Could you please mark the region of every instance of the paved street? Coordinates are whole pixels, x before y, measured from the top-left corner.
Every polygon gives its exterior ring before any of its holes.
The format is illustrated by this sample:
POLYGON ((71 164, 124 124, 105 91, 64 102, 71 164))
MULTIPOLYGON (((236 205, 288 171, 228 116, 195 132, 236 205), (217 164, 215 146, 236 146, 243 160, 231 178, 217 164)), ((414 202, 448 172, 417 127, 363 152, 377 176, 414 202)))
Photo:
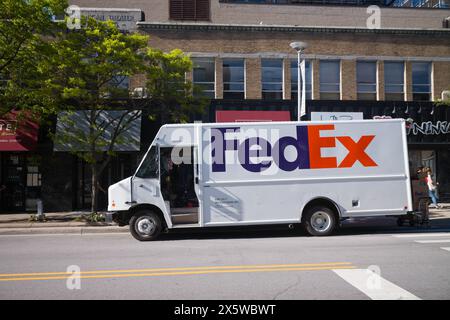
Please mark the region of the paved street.
POLYGON ((237 299, 450 299, 450 228, 445 221, 431 228, 394 227, 390 221, 345 227, 335 236, 323 238, 308 237, 294 230, 249 230, 221 233, 183 233, 164 235, 159 242, 138 242, 126 233, 102 234, 0 235, 0 299, 237 299), (72 265, 79 266, 81 272, 80 289, 68 290, 67 285, 78 283, 67 279, 66 269, 72 265))

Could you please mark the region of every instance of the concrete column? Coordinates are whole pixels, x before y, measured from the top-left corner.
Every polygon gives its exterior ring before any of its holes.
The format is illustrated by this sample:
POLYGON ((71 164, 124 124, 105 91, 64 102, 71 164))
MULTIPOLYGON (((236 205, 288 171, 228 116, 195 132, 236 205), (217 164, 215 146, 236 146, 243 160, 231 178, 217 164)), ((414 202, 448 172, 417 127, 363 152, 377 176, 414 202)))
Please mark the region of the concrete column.
POLYGON ((407 101, 411 101, 413 100, 412 83, 412 65, 411 61, 405 61, 405 85, 404 89, 405 95, 405 100, 407 101))
POLYGON ((312 59, 314 60, 311 60, 312 74, 312 99, 315 100, 319 100, 320 98, 320 60, 316 59, 312 59))
POLYGON ((450 90, 450 62, 444 61, 433 61, 432 64, 431 85, 432 83, 432 100, 435 101, 438 99, 442 99, 442 92, 446 90, 450 90))
POLYGON ((357 100, 357 94, 356 85, 357 87, 356 78, 356 60, 341 60, 341 76, 340 74, 341 82, 341 100, 357 100))
POLYGON ((385 99, 385 92, 384 73, 384 61, 377 61, 377 80, 376 78, 377 84, 377 100, 380 101, 384 101, 385 99))
POLYGON ((245 99, 262 99, 261 73, 261 62, 260 58, 246 58, 245 61, 245 99))
POLYGON ((290 64, 291 60, 288 58, 284 58, 283 61, 283 99, 286 100, 291 100, 291 73, 290 64))
POLYGON ((216 56, 215 61, 215 98, 218 99, 223 99, 223 62, 222 58, 216 56))

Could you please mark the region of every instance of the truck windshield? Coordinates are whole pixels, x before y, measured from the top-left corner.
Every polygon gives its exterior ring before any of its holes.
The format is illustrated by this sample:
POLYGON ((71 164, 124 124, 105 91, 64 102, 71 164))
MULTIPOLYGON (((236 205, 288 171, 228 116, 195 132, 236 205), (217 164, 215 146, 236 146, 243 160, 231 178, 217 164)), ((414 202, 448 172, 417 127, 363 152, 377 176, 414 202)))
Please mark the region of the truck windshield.
POLYGON ((136 177, 143 178, 159 178, 159 162, 157 149, 154 145, 147 154, 144 160, 135 175, 136 177))

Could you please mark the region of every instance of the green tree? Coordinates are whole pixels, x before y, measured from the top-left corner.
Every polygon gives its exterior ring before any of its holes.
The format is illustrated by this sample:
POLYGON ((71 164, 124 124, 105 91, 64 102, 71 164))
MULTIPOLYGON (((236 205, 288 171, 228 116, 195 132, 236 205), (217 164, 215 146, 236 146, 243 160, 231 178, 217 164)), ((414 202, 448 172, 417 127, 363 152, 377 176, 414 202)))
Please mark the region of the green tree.
POLYGON ((46 70, 39 70, 40 61, 49 55, 48 38, 53 36, 60 25, 54 21, 54 17, 64 15, 64 11, 67 6, 67 0, 0 0, 0 116, 14 109, 31 110, 39 109, 39 113, 45 110, 46 106, 52 106, 43 94, 33 84, 39 82, 39 76, 46 70))
POLYGON ((52 43, 53 54, 48 62, 53 74, 45 82, 45 86, 59 102, 59 108, 65 112, 60 112, 58 121, 62 125, 62 129, 52 136, 56 145, 70 146, 71 152, 91 165, 92 203, 91 209, 94 214, 98 210, 98 204, 99 178, 115 153, 118 146, 127 142, 124 133, 131 128, 133 122, 141 116, 140 111, 136 109, 131 100, 121 99, 129 97, 127 88, 121 89, 117 82, 144 70, 144 50, 147 46, 148 37, 134 33, 130 34, 121 33, 112 21, 101 22, 91 18, 82 18, 80 30, 61 32, 58 36, 58 40, 52 43))
POLYGON ((188 122, 193 115, 202 113, 210 100, 202 95, 202 89, 186 79, 186 73, 191 72, 193 68, 193 63, 189 56, 185 55, 181 50, 175 49, 167 53, 157 49, 149 48, 145 55, 146 66, 145 75, 147 80, 146 85, 146 90, 148 97, 146 108, 150 111, 150 116, 160 116, 162 123, 171 122, 188 122))

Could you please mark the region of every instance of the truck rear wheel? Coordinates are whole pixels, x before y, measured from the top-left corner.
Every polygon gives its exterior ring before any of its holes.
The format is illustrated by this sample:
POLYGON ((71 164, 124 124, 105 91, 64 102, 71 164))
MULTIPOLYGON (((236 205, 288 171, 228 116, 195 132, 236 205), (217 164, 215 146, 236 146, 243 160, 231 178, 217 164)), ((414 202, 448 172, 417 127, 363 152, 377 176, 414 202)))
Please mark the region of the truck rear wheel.
POLYGON ((304 228, 309 235, 316 236, 327 236, 332 234, 337 224, 337 220, 335 215, 333 211, 329 208, 324 206, 315 206, 308 209, 302 220, 304 228))
POLYGON ((155 240, 159 235, 162 229, 162 223, 160 217, 155 213, 149 210, 142 211, 138 211, 130 220, 130 232, 134 238, 140 241, 148 241, 155 240))

